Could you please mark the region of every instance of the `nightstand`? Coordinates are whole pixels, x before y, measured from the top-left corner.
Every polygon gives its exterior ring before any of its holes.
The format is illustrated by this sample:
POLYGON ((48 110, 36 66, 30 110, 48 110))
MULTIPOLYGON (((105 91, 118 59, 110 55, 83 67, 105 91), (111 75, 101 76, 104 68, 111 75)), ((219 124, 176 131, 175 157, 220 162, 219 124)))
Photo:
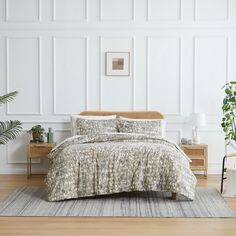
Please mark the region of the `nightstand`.
POLYGON ((208 161, 208 145, 204 144, 198 144, 194 145, 180 145, 181 148, 184 152, 192 161, 190 164, 191 170, 195 170, 204 171, 204 176, 207 177, 208 161))
POLYGON ((46 158, 49 153, 53 148, 55 146, 54 142, 53 144, 47 143, 31 143, 27 145, 27 177, 28 179, 31 175, 31 159, 46 158))

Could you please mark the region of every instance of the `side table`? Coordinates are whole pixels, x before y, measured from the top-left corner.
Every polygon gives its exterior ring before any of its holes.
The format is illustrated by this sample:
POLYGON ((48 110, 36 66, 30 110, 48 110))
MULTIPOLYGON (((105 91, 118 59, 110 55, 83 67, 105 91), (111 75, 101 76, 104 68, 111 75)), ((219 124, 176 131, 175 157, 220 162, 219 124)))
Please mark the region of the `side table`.
POLYGON ((31 143, 27 145, 27 178, 30 178, 31 174, 31 159, 46 158, 47 158, 47 156, 53 148, 56 145, 53 143, 31 143))

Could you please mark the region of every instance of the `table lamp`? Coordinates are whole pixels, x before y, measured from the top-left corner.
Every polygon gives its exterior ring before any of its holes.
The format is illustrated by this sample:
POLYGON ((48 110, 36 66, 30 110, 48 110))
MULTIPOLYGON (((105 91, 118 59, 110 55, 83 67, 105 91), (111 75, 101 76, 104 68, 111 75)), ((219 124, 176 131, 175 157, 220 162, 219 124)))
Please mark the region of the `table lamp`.
POLYGON ((199 127, 207 125, 206 124, 206 118, 205 113, 192 113, 191 115, 190 113, 189 120, 189 124, 193 126, 194 126, 193 137, 193 144, 200 144, 200 138, 198 133, 199 127))

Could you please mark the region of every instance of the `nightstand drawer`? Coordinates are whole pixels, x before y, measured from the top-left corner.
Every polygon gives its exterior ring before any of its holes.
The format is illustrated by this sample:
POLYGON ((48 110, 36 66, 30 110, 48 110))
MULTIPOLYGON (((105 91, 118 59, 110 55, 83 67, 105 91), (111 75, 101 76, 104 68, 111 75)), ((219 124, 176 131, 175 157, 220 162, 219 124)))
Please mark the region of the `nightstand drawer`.
POLYGON ((191 159, 192 162, 190 164, 191 167, 204 167, 205 166, 205 162, 204 159, 191 159))
POLYGON ((195 171, 198 170, 204 171, 204 175, 207 176, 208 162, 208 146, 204 144, 200 144, 196 145, 180 145, 181 148, 187 156, 191 159, 190 168, 195 171))
POLYGON ((51 151, 52 147, 48 146, 44 146, 36 145, 35 146, 31 146, 30 151, 30 155, 32 159, 34 157, 47 156, 50 151, 51 151))
POLYGON ((202 149, 199 149, 195 148, 197 149, 193 148, 183 148, 183 152, 184 151, 186 155, 191 156, 204 156, 204 149, 200 148, 202 149))

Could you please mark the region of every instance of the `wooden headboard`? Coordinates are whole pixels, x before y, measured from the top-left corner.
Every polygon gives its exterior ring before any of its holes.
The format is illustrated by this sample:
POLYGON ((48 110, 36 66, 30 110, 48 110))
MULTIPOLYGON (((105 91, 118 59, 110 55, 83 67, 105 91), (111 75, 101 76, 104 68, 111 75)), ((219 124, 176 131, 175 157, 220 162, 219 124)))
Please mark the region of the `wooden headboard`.
POLYGON ((156 111, 84 111, 80 113, 80 115, 95 116, 100 116, 113 115, 117 115, 117 117, 121 116, 129 118, 144 119, 164 119, 164 117, 160 112, 156 111))

